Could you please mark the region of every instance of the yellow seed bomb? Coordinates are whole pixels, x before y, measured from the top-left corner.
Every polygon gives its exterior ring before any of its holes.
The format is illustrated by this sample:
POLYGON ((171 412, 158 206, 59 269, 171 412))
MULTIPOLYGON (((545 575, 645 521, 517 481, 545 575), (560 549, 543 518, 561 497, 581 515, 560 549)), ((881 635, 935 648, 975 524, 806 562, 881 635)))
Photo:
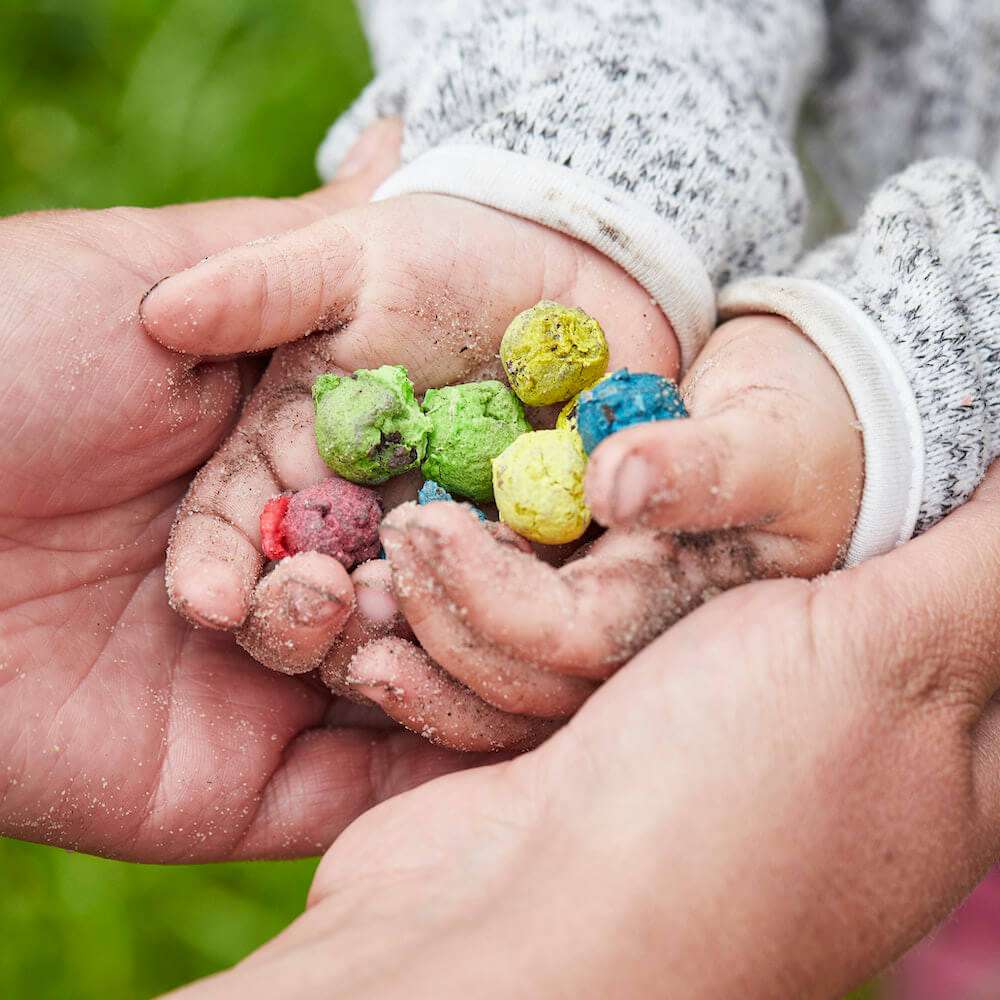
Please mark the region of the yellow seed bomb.
POLYGON ((578 433, 578 409, 580 397, 584 391, 588 391, 607 379, 610 375, 605 375, 581 390, 568 401, 559 413, 556 424, 556 429, 569 430, 578 433))
POLYGON ((587 461, 576 433, 568 430, 546 430, 524 434, 517 438, 493 462, 493 479, 496 504, 502 521, 524 537, 545 544, 560 544, 576 540, 586 531, 591 519, 584 497, 584 479, 587 461))
POLYGON ((552 301, 543 301, 515 317, 501 341, 500 355, 512 389, 524 403, 533 406, 542 406, 564 401, 590 386, 607 371, 608 348, 604 333, 599 323, 582 310, 566 307, 552 301))

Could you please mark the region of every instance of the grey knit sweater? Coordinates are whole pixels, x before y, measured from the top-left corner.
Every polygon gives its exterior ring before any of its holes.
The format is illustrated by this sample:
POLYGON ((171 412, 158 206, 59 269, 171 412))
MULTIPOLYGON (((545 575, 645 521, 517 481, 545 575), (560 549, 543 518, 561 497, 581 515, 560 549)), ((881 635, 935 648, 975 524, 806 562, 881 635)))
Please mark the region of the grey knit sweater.
POLYGON ((541 222, 600 248, 644 285, 670 318, 689 366, 719 315, 766 311, 789 317, 826 352, 852 397, 865 438, 865 490, 848 560, 854 562, 897 545, 966 500, 1000 449, 1000 216, 990 176, 1000 172, 1000 3, 994 0, 436 0, 361 0, 378 74, 352 110, 334 125, 318 156, 322 174, 330 176, 359 131, 381 116, 403 115, 403 165, 377 197, 430 191, 468 198, 541 222), (834 238, 802 258, 808 204, 794 143, 806 98, 813 104, 802 144, 847 223, 867 204, 854 232, 834 238))

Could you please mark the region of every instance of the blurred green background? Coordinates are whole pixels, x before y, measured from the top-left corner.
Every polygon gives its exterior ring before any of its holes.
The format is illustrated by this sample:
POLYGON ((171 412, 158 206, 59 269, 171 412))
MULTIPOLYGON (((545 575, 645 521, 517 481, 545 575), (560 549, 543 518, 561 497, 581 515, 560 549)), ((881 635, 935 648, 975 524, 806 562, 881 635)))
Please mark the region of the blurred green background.
MULTIPOLYGON (((369 56, 350 0, 0 0, 0 214, 65 206, 149 205, 238 194, 285 195, 315 187, 314 152, 326 128, 370 78, 369 56)), ((286 925, 302 908, 315 862, 165 868, 122 864, 0 839, 0 998, 128 1000, 149 997, 232 964, 286 925)))
MULTIPOLYGON (((0 0, 0 215, 32 209, 73 206, 148 205, 237 194, 289 195, 315 187, 314 152, 327 127, 370 78, 369 56, 350 0, 0 0)), ((169 868, 126 865, 0 839, 0 997, 69 1000, 145 998, 230 965, 285 926, 302 909, 314 862, 169 868)))
POLYGON ((154 204, 235 194, 288 195, 316 185, 313 154, 327 126, 346 107, 370 77, 368 57, 352 0, 49 0, 1 0, 0 5, 0 214, 45 207, 154 204))

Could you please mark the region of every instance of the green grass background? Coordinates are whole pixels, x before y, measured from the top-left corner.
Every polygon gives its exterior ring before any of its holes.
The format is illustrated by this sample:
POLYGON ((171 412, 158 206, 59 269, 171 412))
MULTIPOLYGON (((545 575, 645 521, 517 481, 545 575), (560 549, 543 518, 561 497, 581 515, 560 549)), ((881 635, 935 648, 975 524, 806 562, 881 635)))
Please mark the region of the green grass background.
MULTIPOLYGON (((346 107, 370 76, 368 56, 351 0, 0 0, 0 214, 66 206, 149 205, 238 194, 281 195, 301 192, 316 184, 313 155, 326 127, 346 107)), ((301 910, 314 862, 178 867, 128 865, 0 839, 0 997, 16 1000, 125 1000, 148 997, 230 965, 281 929, 301 910)))
MULTIPOLYGON (((351 0, 0 0, 0 214, 66 206, 148 205, 237 194, 281 195, 315 187, 314 152, 327 127, 370 78, 368 55, 351 0)), ((314 862, 180 867, 133 866, 0 839, 0 996, 6 1000, 125 1000, 148 997, 230 965, 281 929, 302 909, 314 862)))
POLYGON ((235 194, 275 195, 299 192, 315 185, 314 151, 326 128, 370 78, 368 55, 351 0, 1 0, 0 5, 0 215, 34 208, 132 203, 146 205, 235 194))

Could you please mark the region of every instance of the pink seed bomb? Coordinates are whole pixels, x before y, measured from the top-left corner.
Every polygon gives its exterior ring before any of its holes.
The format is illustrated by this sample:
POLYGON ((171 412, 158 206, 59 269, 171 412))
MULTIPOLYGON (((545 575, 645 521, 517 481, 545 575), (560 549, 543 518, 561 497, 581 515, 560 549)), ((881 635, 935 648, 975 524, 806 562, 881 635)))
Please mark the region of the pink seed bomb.
POLYGON ((292 494, 283 494, 267 502, 260 518, 262 546, 266 558, 275 560, 304 551, 316 551, 336 558, 349 570, 360 563, 377 557, 380 550, 378 530, 383 512, 379 496, 375 491, 334 476, 316 485, 292 494))

